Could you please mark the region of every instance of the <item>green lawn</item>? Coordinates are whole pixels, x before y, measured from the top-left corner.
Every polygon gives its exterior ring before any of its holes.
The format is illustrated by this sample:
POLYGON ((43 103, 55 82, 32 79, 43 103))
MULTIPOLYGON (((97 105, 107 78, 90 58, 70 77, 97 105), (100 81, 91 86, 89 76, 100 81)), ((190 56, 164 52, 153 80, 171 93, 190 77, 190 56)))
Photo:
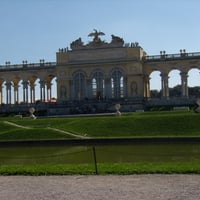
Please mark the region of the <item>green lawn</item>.
MULTIPOLYGON (((109 164, 104 163, 98 164, 98 174, 106 175, 109 174, 119 174, 123 175, 134 174, 157 174, 155 173, 164 174, 200 174, 200 162, 172 162, 167 163, 167 162, 161 163, 142 162, 140 163, 107 163, 109 164)), ((54 165, 50 164, 45 164, 41 165, 0 165, 0 175, 36 175, 34 176, 43 175, 85 175, 92 174, 90 175, 96 174, 94 164, 58 164, 54 165)))
MULTIPOLYGON (((182 136, 187 137, 200 137, 200 115, 191 111, 164 111, 162 112, 155 112, 133 113, 124 114, 120 117, 115 116, 64 118, 37 118, 35 121, 28 118, 21 119, 12 117, 6 118, 0 118, 0 141, 21 140, 47 140, 68 139, 73 137, 63 133, 48 128, 55 128, 73 133, 79 135, 89 136, 93 138, 128 137, 178 137, 182 136), (7 121, 29 128, 19 127, 4 123, 7 121)), ((101 174, 163 173, 200 173, 200 149, 198 143, 194 144, 187 143, 185 144, 139 144, 119 146, 119 145, 96 146, 96 151, 98 172, 101 174)), ((34 147, 24 146, 22 147, 0 147, 0 175, 24 175, 73 174, 95 174, 94 160, 92 146, 42 146, 34 147)))
MULTIPOLYGON (((71 138, 71 136, 61 133, 55 131, 42 127, 38 127, 27 129, 17 127, 4 123, 5 119, 7 121, 12 121, 13 118, 1 118, 0 123, 0 141, 21 140, 47 140, 54 139, 52 140, 61 139, 66 139, 71 138)), ((23 119, 22 120, 19 124, 23 124, 24 121, 27 121, 23 119)), ((16 123, 18 123, 17 121, 16 123)))
MULTIPOLYGON (((120 117, 115 116, 99 117, 88 117, 66 118, 39 118, 35 120, 32 120, 28 118, 22 119, 14 118, 10 118, 6 120, 25 126, 32 127, 32 133, 41 132, 42 130, 45 134, 47 127, 51 127, 56 128, 67 131, 79 135, 83 135, 93 137, 162 137, 193 136, 200 136, 200 114, 197 114, 191 111, 172 111, 168 112, 167 111, 163 112, 153 112, 135 113, 125 114, 120 117)), ((8 131, 4 134, 9 134, 9 130, 5 130, 8 131)), ((0 122, 1 124, 4 119, 3 117, 0 122)), ((0 129, 0 135, 2 130, 7 128, 0 129)), ((10 127, 11 131, 13 131, 13 127, 10 127)))
MULTIPOLYGON (((95 147, 96 151, 96 157, 98 173, 101 174, 125 174, 158 173, 196 173, 200 174, 200 151, 199 144, 135 144, 133 145, 129 145, 117 146, 113 145, 105 146, 100 145, 95 147)), ((57 174, 61 175, 66 174, 95 174, 95 168, 92 146, 49 146, 31 147, 26 146, 22 147, 0 147, 0 175, 53 175, 57 174)))

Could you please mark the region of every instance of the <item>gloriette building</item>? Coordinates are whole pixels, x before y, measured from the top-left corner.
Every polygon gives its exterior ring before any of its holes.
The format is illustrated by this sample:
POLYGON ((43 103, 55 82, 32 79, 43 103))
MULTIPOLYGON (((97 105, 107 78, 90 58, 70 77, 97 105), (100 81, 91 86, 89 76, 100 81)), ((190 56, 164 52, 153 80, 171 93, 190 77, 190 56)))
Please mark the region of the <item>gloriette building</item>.
POLYGON ((87 36, 92 38, 88 44, 84 44, 80 37, 71 43, 69 48, 61 48, 56 54, 56 62, 46 62, 40 59, 40 63, 29 63, 26 61, 19 65, 12 65, 8 62, 4 65, 0 67, 0 113, 11 112, 20 112, 24 111, 31 106, 37 107, 38 111, 43 111, 43 114, 64 114, 88 112, 105 112, 113 110, 114 103, 120 103, 125 111, 134 111, 138 109, 144 109, 149 106, 162 105, 186 105, 193 104, 197 99, 189 97, 188 90, 188 73, 190 69, 195 68, 200 69, 200 53, 186 53, 184 49, 178 54, 167 54, 162 51, 160 55, 154 56, 149 56, 137 42, 125 44, 123 38, 111 34, 110 42, 102 41, 103 32, 95 30, 87 36), (179 69, 181 78, 181 97, 177 99, 171 99, 169 95, 169 83, 168 85, 169 74, 172 69, 179 69), (152 99, 150 92, 150 74, 155 71, 159 71, 161 78, 161 90, 162 94, 160 99, 152 99), (52 102, 52 80, 55 79, 57 97, 56 102, 52 102), (39 92, 39 100, 36 96, 36 92, 39 92))

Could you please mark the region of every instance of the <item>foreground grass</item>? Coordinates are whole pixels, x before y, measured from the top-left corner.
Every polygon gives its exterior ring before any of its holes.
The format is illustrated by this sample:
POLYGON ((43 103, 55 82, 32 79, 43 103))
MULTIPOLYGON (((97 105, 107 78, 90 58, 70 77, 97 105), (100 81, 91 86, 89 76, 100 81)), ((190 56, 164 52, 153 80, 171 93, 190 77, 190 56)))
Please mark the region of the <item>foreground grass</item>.
MULTIPOLYGON (((200 174, 200 162, 170 162, 166 163, 166 162, 162 163, 146 162, 142 162, 138 163, 118 163, 108 164, 104 163, 98 164, 98 174, 104 175, 111 174, 119 174, 123 175, 134 174, 152 174, 156 173, 163 174, 173 174, 177 173, 186 174, 200 174)), ((46 164, 44 165, 0 165, 0 175, 37 175, 91 175, 96 174, 94 164, 68 164, 50 165, 46 164)))
MULTIPOLYGON (((34 120, 27 119, 3 118, 0 119, 0 140, 24 140, 67 139, 69 136, 52 130, 47 127, 55 128, 72 132, 78 135, 86 135, 92 137, 174 137, 185 136, 189 137, 196 136, 200 136, 200 115, 192 112, 184 111, 180 112, 131 113, 118 117, 114 116, 106 117, 52 118, 46 118, 34 120), (4 123, 4 119, 20 125, 30 127, 28 129, 12 126, 4 123)), ((136 145, 132 147, 126 146, 124 150, 120 147, 100 147, 96 148, 97 157, 99 162, 98 165, 98 174, 134 174, 157 173, 169 174, 172 173, 191 173, 200 174, 199 147, 187 145, 183 147, 175 143, 176 153, 170 152, 174 149, 168 143, 166 147, 146 145, 142 148, 136 145), (119 158, 119 162, 111 159, 119 158), (134 157, 135 161, 132 160, 134 157)), ((58 147, 41 147, 36 151, 29 147, 16 149, 15 147, 11 148, 1 148, 0 175, 61 175, 84 174, 95 174, 95 168, 92 162, 93 156, 91 148, 85 147, 80 147, 65 149, 58 147), (72 164, 77 157, 79 162, 72 164), (29 160, 21 164, 21 160, 29 160)))

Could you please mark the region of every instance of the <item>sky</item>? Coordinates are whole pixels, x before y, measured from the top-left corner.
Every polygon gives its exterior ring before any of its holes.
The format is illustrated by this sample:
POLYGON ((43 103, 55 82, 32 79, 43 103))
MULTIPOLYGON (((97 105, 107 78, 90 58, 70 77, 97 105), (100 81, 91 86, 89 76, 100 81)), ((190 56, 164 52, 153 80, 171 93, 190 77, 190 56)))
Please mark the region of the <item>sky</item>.
MULTIPOLYGON (((186 49, 187 52, 200 52, 200 11, 199 13, 200 4, 200 0, 105 0, 0 0, 0 65, 4 65, 7 60, 14 64, 20 64, 24 59, 31 63, 35 63, 44 58, 46 62, 56 62, 56 52, 61 48, 69 47, 71 42, 81 37, 85 44, 92 39, 87 36, 95 29, 100 30, 106 34, 101 38, 109 43, 111 40, 111 33, 123 38, 125 43, 138 42, 147 53, 149 55, 157 55, 164 50, 169 54, 178 53, 180 49, 186 49)), ((158 83, 154 83, 154 86, 157 87, 158 83)))

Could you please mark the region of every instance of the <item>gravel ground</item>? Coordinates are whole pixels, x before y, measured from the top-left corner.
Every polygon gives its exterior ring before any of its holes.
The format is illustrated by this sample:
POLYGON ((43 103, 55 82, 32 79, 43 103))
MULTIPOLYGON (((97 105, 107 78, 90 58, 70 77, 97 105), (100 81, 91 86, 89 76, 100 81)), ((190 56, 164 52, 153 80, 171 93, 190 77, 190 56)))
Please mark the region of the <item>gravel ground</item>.
POLYGON ((3 200, 200 200, 200 175, 158 175, 134 175, 118 176, 114 175, 102 176, 34 176, 0 176, 0 199, 3 200))

